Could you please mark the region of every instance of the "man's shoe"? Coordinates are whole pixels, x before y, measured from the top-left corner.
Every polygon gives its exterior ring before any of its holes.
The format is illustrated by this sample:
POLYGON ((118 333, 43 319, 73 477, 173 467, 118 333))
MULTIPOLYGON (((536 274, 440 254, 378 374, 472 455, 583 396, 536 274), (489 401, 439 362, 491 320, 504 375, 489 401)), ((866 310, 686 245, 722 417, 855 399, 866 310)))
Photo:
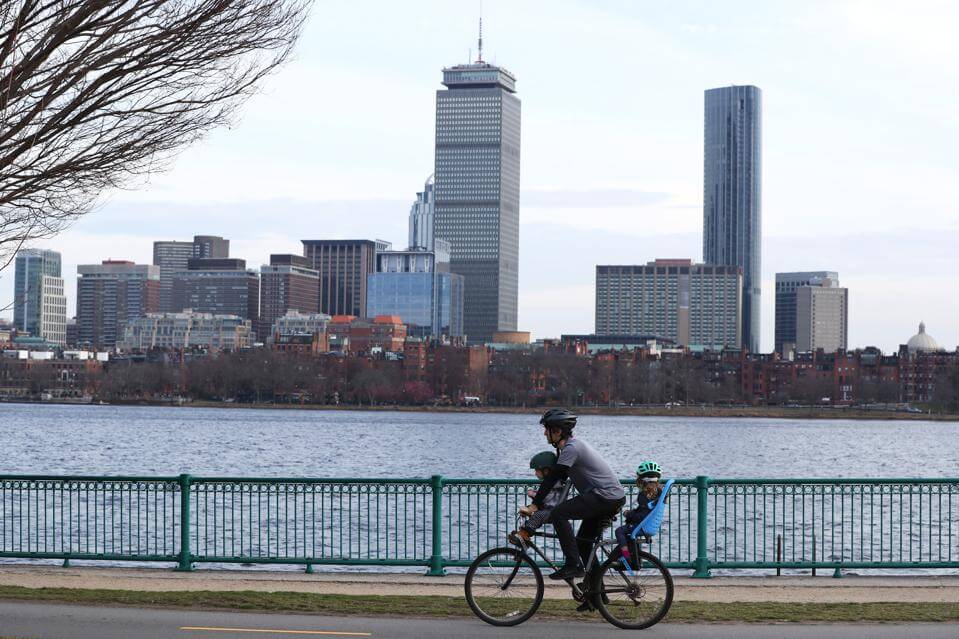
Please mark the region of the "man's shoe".
POLYGON ((576 608, 576 612, 590 612, 594 611, 594 607, 590 601, 585 601, 576 608))
POLYGON ((549 575, 550 578, 554 580, 564 580, 573 579, 585 576, 585 571, 581 565, 577 564, 572 565, 568 564, 549 575))

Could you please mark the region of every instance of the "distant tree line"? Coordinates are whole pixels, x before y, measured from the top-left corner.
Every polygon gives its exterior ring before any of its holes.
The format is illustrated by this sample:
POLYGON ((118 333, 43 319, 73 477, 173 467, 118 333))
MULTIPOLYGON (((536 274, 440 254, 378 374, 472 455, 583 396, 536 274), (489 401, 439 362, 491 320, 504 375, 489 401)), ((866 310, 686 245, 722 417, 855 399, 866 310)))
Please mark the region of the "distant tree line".
MULTIPOLYGON (((290 403, 375 405, 419 405, 459 403, 464 396, 476 396, 485 404, 497 406, 580 405, 614 406, 679 404, 690 405, 750 404, 761 392, 769 404, 814 405, 846 398, 861 404, 894 404, 901 401, 901 388, 897 381, 865 377, 851 379, 842 391, 830 371, 784 369, 782 376, 765 379, 770 387, 757 390, 741 366, 694 357, 666 357, 658 360, 619 356, 580 357, 563 352, 493 352, 488 359, 471 359, 465 348, 440 347, 421 365, 397 359, 287 353, 263 349, 170 359, 170 354, 154 353, 142 360, 113 360, 98 374, 85 379, 86 392, 106 401, 163 401, 178 398, 249 403, 290 403)), ((944 412, 959 412, 959 364, 945 367, 935 379, 932 408, 944 412)), ((55 371, 42 365, 30 369, 25 384, 34 395, 64 384, 55 371)))

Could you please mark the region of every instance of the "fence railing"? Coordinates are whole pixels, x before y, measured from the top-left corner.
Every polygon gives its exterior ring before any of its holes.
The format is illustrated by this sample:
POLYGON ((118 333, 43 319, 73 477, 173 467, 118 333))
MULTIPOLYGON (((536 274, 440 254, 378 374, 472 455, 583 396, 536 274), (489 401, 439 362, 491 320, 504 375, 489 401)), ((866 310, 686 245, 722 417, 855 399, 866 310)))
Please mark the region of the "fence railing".
MULTIPOLYGON (((466 566, 483 550, 504 543, 518 508, 529 501, 525 491, 536 486, 527 480, 424 478, 398 479, 280 479, 252 478, 48 476, 0 475, 0 558, 73 559, 174 562, 179 570, 189 570, 197 563, 263 563, 321 565, 425 566, 431 575, 443 574, 445 567, 466 566)), ((706 577, 712 569, 959 568, 959 479, 715 479, 699 477, 674 483, 664 523, 651 549, 673 568, 690 569, 695 576, 706 577)), ((629 508, 636 503, 636 486, 625 480, 629 508)), ((560 549, 551 541, 546 551, 556 557, 560 549)))

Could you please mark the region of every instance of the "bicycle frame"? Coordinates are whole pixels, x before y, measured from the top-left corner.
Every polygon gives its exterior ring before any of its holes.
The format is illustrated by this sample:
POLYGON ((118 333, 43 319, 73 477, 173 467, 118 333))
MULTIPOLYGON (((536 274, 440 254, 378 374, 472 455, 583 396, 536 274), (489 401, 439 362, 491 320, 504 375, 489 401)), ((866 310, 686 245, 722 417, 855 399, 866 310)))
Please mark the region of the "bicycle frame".
MULTIPOLYGON (((616 539, 593 539, 589 558, 585 567, 585 571, 588 575, 592 569, 611 555, 609 548, 617 545, 616 539), (603 560, 599 560, 597 554, 600 549, 605 555, 603 560)), ((527 549, 532 549, 547 565, 555 570, 559 567, 531 540, 521 550, 528 555, 527 549)), ((566 579, 566 583, 572 588, 575 599, 580 600, 589 595, 589 585, 588 580, 584 580, 585 589, 580 589, 573 579, 566 579)), ((507 589, 518 572, 519 564, 517 564, 510 575, 501 587, 502 591, 507 589)), ((547 533, 535 531, 530 536, 537 536, 547 539, 559 539, 555 533, 547 533)), ((582 537, 575 538, 582 541, 582 537)))

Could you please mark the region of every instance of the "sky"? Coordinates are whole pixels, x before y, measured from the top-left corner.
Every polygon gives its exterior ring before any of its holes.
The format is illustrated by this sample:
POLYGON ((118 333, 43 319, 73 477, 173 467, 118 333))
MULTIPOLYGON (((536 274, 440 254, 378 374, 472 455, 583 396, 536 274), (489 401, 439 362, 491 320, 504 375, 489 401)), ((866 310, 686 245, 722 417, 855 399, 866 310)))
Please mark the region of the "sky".
MULTIPOLYGON (((919 321, 949 350, 959 345, 959 296, 954 293, 959 267, 959 39, 954 37, 959 4, 929 0, 913 3, 871 1, 786 1, 483 1, 484 58, 514 72, 522 105, 522 147, 519 327, 537 338, 593 331, 595 264, 641 264, 657 258, 702 258, 703 90, 734 84, 757 84, 763 91, 762 348, 772 350, 775 272, 834 269, 849 292, 850 347, 874 345, 891 352, 916 332, 919 321)), ((124 191, 105 194, 102 205, 59 236, 34 244, 62 252, 69 310, 75 305, 75 266, 108 258, 150 263, 154 239, 188 240, 195 234, 223 235, 231 240, 231 253, 254 267, 268 262, 269 253, 302 252, 301 239, 380 238, 405 247, 409 207, 433 168, 434 105, 442 68, 475 58, 479 2, 355 2, 318 0, 293 58, 247 103, 236 122, 181 153, 170 170, 124 191)), ((0 308, 12 299, 13 268, 0 272, 0 308)))

